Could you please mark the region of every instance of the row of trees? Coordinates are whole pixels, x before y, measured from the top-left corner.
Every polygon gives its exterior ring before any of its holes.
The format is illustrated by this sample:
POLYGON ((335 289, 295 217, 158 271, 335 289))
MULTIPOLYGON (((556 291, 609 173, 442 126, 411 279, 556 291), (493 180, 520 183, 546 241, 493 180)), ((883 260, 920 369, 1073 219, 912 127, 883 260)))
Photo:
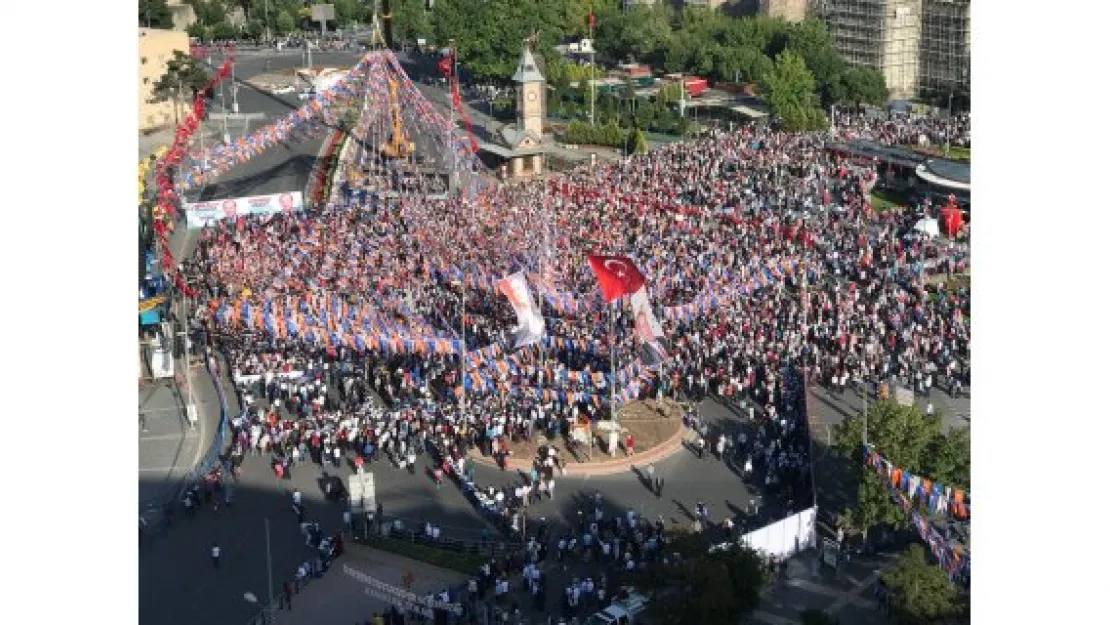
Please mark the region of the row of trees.
MULTIPOLYGON (((219 41, 249 39, 258 40, 263 38, 268 28, 271 36, 286 36, 299 30, 312 31, 317 28, 316 23, 311 21, 311 7, 300 0, 185 0, 195 10, 196 22, 187 29, 188 35, 207 41, 219 41), (242 9, 246 21, 240 25, 232 24, 228 16, 237 9, 242 9)), ((372 17, 373 5, 353 0, 328 0, 335 8, 336 20, 328 24, 329 28, 346 27, 360 23, 368 23, 372 17)), ((139 25, 157 28, 173 28, 172 17, 165 0, 139 0, 139 25)))
POLYGON ((593 2, 589 0, 439 0, 430 11, 424 10, 422 0, 394 0, 395 38, 404 42, 426 37, 442 45, 452 38, 456 41, 460 64, 475 78, 506 83, 514 71, 522 40, 535 33, 548 66, 549 81, 560 71, 561 59, 554 51, 555 44, 587 36, 591 5, 596 18, 595 43, 601 60, 611 63, 635 60, 665 71, 699 74, 713 81, 754 83, 788 128, 798 130, 823 128, 827 122, 820 108, 835 105, 884 104, 888 95, 882 75, 877 71, 849 66, 835 50, 831 36, 821 21, 809 20, 794 24, 767 17, 735 18, 700 8, 675 9, 668 3, 632 7, 622 12, 619 2, 593 2))
MULTIPOLYGON (((846 464, 849 482, 855 486, 855 501, 843 511, 840 518, 843 527, 861 532, 865 540, 869 531, 879 527, 907 528, 909 518, 898 506, 883 479, 872 469, 864 465, 863 443, 865 439, 893 464, 911 472, 948 485, 971 488, 970 428, 964 427, 943 431, 941 415, 928 416, 916 406, 902 406, 891 400, 871 404, 867 413, 850 416, 834 429, 833 447, 841 457, 850 460, 846 464)), ((960 614, 966 607, 957 589, 919 544, 914 544, 901 557, 896 568, 884 574, 882 578, 889 591, 890 611, 898 623, 928 623, 960 614)))

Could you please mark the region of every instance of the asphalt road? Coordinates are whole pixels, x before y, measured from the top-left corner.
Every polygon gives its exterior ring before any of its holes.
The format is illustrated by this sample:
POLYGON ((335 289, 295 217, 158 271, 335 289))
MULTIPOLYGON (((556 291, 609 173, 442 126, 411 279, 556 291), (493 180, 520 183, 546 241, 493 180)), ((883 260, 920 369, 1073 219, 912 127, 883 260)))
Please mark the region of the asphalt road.
MULTIPOLYGON (((818 385, 811 385, 809 389, 808 408, 815 441, 827 444, 831 437, 832 428, 851 415, 863 413, 868 401, 876 401, 876 396, 865 397, 862 391, 851 387, 842 394, 835 394, 818 385)), ((933 389, 928 397, 916 396, 916 403, 923 411, 931 402, 936 413, 942 416, 942 426, 945 431, 955 428, 970 426, 971 404, 971 387, 965 387, 965 392, 960 398, 954 398, 943 390, 933 389)))
MULTIPOLYGON (((199 201, 304 190, 316 158, 322 147, 325 136, 321 135, 301 142, 275 147, 231 170, 205 187, 192 190, 186 194, 186 201, 199 201)), ((248 84, 249 79, 259 75, 304 66, 300 52, 270 51, 238 55, 235 70, 239 113, 262 113, 266 116, 264 120, 252 121, 245 129, 242 122, 230 123, 228 129, 233 139, 283 117, 301 105, 295 94, 274 95, 248 84)), ((354 52, 313 52, 313 65, 332 66, 352 66, 363 54, 354 52)), ((211 119, 205 123, 206 141, 218 140, 223 132, 223 122, 211 119)), ((233 106, 229 83, 225 83, 224 101, 229 111, 233 106)), ((220 112, 218 91, 212 111, 220 112)), ((216 58, 212 61, 218 65, 220 59, 216 58)))
MULTIPOLYGON (((207 508, 192 519, 178 518, 173 527, 140 552, 140 622, 158 625, 191 625, 198 622, 245 623, 259 609, 242 599, 245 591, 264 598, 267 581, 265 518, 270 520, 271 551, 275 585, 287 579, 309 552, 299 534, 291 504, 292 489, 301 489, 306 505, 306 520, 318 520, 325 530, 337 530, 341 522, 341 507, 325 500, 320 483, 321 469, 310 465, 296 467, 289 481, 277 481, 264 457, 250 457, 244 462, 243 475, 234 489, 233 507, 214 512, 207 508), (221 568, 214 570, 208 556, 214 540, 223 551, 221 568)), ((634 472, 602 477, 567 477, 556 479, 555 498, 530 507, 529 518, 545 517, 555 529, 577 517, 577 510, 591 504, 594 493, 602 491, 606 507, 613 513, 632 509, 651 518, 662 515, 668 522, 687 524, 697 501, 704 501, 713 520, 720 521, 724 515, 743 514, 751 501, 758 502, 760 517, 782 516, 781 506, 756 495, 756 489, 744 484, 727 464, 714 460, 699 460, 688 451, 682 450, 655 465, 666 481, 662 498, 651 495, 634 472)), ((477 539, 487 524, 453 484, 445 483, 439 490, 426 476, 428 457, 422 457, 416 476, 380 463, 371 466, 385 515, 411 520, 409 526, 427 520, 441 526, 444 537, 477 539)), ((739 418, 720 404, 705 402, 702 415, 709 421, 730 428, 739 427, 739 418)), ((516 483, 517 475, 481 465, 475 471, 479 486, 516 483)), ((345 479, 350 467, 324 469, 345 479)))

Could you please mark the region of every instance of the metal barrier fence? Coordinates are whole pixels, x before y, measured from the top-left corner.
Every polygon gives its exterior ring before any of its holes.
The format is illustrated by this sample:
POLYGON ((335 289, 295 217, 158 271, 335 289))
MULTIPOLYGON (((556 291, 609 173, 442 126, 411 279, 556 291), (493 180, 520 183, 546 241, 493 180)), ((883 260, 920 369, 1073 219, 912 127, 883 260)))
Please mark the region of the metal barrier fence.
POLYGON ((397 520, 406 520, 386 517, 377 527, 377 531, 367 533, 365 524, 361 525, 362 532, 358 533, 363 537, 370 536, 379 536, 451 552, 492 557, 508 556, 526 549, 525 543, 496 539, 497 534, 492 534, 489 539, 470 540, 441 535, 438 539, 426 536, 422 525, 411 529, 407 524, 398 529, 392 523, 397 520))
POLYGON ((222 451, 227 442, 230 428, 226 398, 219 380, 217 371, 213 371, 210 361, 206 359, 206 369, 216 389, 220 410, 219 424, 206 453, 182 479, 177 489, 140 503, 140 519, 146 523, 146 527, 152 531, 160 529, 166 521, 165 514, 167 508, 176 506, 180 502, 185 491, 200 482, 206 474, 219 464, 222 451))

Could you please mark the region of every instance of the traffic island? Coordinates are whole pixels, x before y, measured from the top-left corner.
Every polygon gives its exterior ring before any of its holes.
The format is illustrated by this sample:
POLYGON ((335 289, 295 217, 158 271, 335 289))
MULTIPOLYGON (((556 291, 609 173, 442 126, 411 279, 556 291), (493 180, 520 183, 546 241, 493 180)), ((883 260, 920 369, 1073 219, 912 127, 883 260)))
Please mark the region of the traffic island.
MULTIPOLYGON (((508 440, 509 457, 505 460, 505 469, 529 471, 541 448, 555 446, 565 475, 608 475, 626 472, 634 465, 638 466, 662 460, 681 448, 683 439, 682 405, 670 400, 654 401, 639 400, 631 403, 619 411, 617 423, 606 421, 590 424, 588 436, 584 427, 576 433, 568 434, 564 433, 552 440, 537 432, 531 440, 508 440), (630 434, 634 443, 632 453, 626 448, 625 443, 630 434), (584 441, 587 436, 593 443, 588 449, 584 441), (617 436, 609 436, 612 430, 617 436)), ((496 459, 473 448, 467 456, 477 463, 497 467, 496 459)))

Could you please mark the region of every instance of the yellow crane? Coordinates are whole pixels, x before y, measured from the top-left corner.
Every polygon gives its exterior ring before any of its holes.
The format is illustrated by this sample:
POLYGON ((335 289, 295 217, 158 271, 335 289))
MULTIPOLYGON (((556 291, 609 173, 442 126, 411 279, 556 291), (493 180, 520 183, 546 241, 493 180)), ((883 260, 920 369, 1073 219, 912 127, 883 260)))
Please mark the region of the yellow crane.
POLYGON ((392 120, 392 130, 388 142, 382 144, 381 151, 384 157, 393 159, 409 157, 415 152, 415 144, 405 135, 402 125, 401 113, 397 90, 398 86, 395 79, 389 78, 389 95, 392 120))

